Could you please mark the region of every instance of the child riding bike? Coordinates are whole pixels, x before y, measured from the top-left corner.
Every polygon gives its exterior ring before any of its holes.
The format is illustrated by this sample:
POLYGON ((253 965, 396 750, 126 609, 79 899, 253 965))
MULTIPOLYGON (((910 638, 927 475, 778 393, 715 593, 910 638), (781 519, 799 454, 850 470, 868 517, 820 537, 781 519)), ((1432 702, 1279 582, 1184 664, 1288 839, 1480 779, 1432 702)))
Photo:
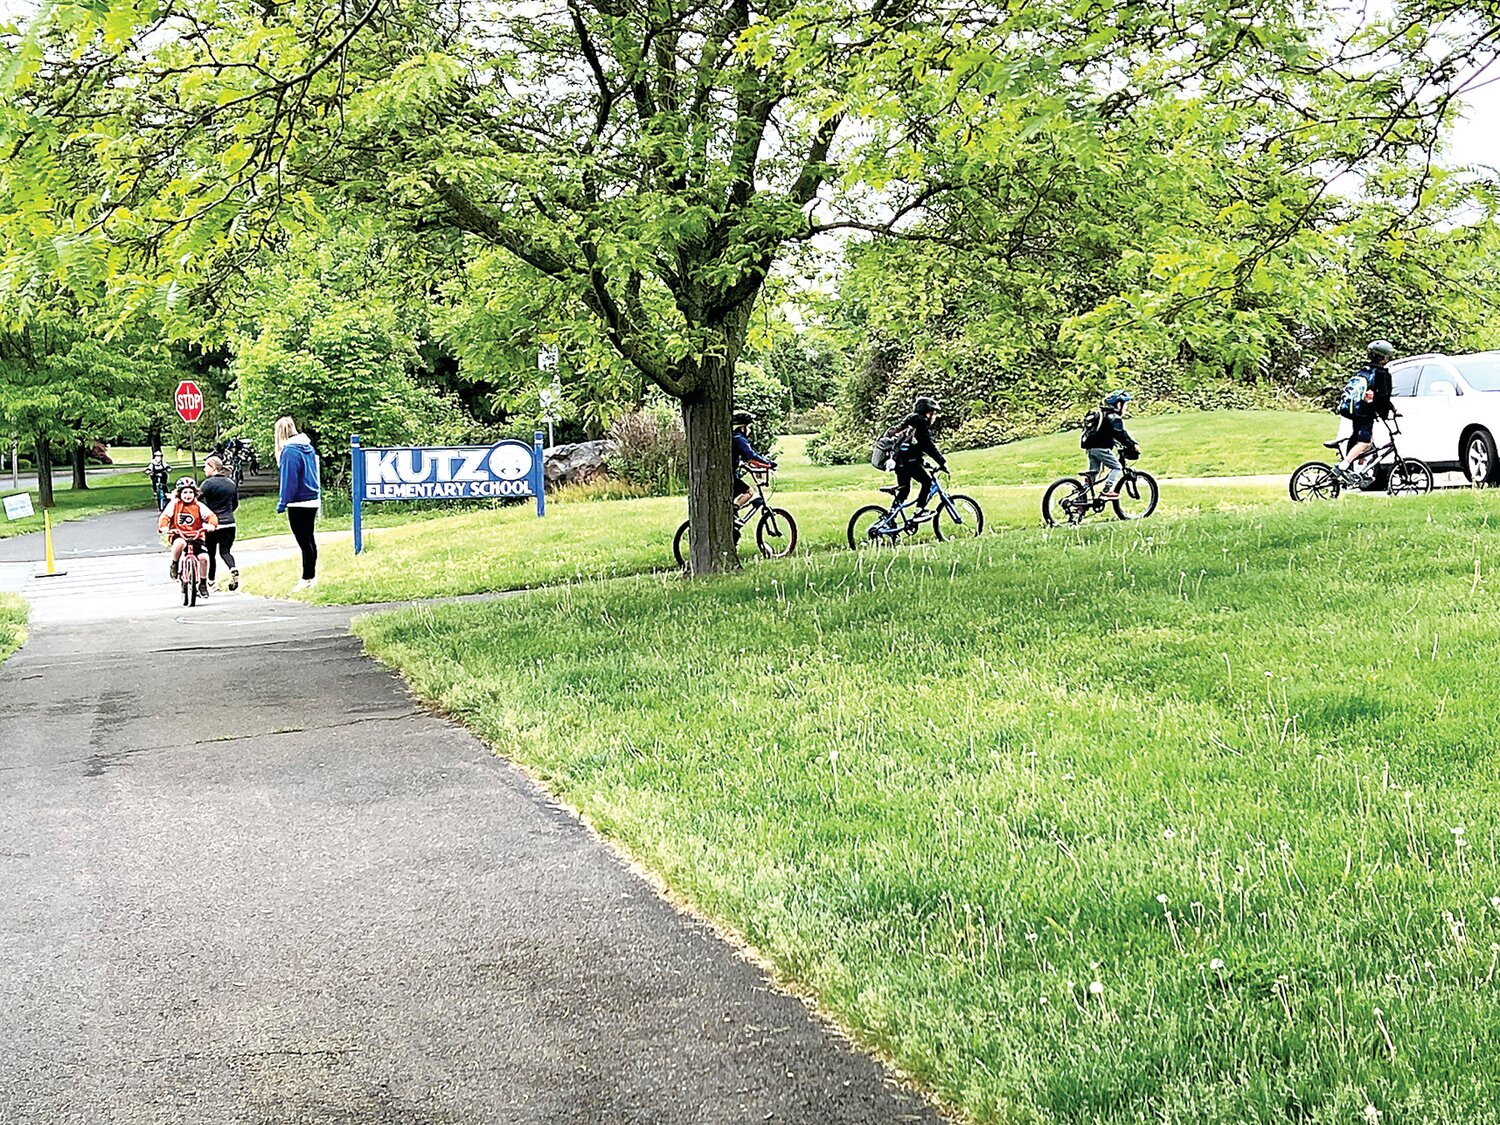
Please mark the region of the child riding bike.
POLYGON ((745 466, 753 473, 763 473, 775 470, 778 466, 775 462, 756 451, 750 443, 747 434, 748 428, 755 422, 755 415, 747 411, 734 412, 732 419, 733 432, 734 504, 736 512, 752 501, 753 491, 751 486, 741 475, 741 467, 745 466))
MULTIPOLYGON (((161 514, 158 524, 158 531, 169 535, 172 555, 168 577, 177 581, 180 571, 180 563, 186 541, 191 540, 201 546, 206 536, 206 532, 217 528, 218 522, 213 512, 199 500, 198 487, 193 478, 185 476, 177 480, 174 499, 161 514)), ((208 590, 206 577, 199 577, 197 596, 208 597, 208 590)))
POLYGON ((1097 471, 1108 469, 1104 490, 1099 499, 1108 501, 1119 500, 1118 484, 1124 472, 1123 466, 1115 451, 1116 447, 1126 451, 1131 460, 1139 455, 1139 447, 1123 426, 1123 415, 1133 396, 1127 391, 1114 391, 1104 397, 1099 408, 1090 411, 1085 418, 1080 446, 1088 455, 1088 466, 1081 475, 1086 484, 1092 488, 1097 471))
POLYGON ((166 507, 167 483, 170 470, 160 449, 153 451, 152 458, 144 471, 149 475, 152 488, 158 499, 159 511, 166 507))

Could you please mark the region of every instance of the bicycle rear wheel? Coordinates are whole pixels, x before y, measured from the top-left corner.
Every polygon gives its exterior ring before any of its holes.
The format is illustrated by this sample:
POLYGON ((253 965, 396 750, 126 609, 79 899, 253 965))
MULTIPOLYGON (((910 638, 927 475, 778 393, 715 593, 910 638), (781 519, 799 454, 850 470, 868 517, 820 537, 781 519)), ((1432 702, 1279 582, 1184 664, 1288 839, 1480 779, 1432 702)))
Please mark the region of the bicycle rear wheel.
POLYGON ((982 510, 974 498, 961 494, 947 494, 939 505, 933 519, 934 536, 940 541, 970 539, 978 537, 983 532, 984 518, 982 510))
POLYGON ((765 558, 783 558, 789 556, 795 549, 798 539, 797 525, 791 514, 783 508, 764 508, 756 529, 756 540, 759 551, 765 558))
POLYGON ((1433 475, 1431 469, 1423 462, 1415 459, 1407 458, 1399 461, 1390 468, 1387 484, 1387 491, 1390 496, 1419 495, 1431 492, 1433 485, 1433 475))
POLYGON ((860 508, 851 516, 848 526, 847 537, 850 548, 854 550, 861 550, 893 545, 895 540, 896 532, 884 527, 890 510, 880 505, 871 504, 860 508))
POLYGON ((1158 502, 1159 492, 1156 480, 1148 473, 1135 471, 1120 482, 1119 499, 1112 502, 1117 517, 1122 520, 1142 519, 1152 515, 1158 502))
POLYGON ((1323 462, 1308 462, 1296 469, 1290 478, 1289 493, 1292 501, 1319 500, 1336 500, 1343 488, 1342 482, 1329 465, 1323 462))
POLYGON ((1087 513, 1090 503, 1089 490, 1079 479, 1069 477, 1057 480, 1046 490, 1042 502, 1042 516, 1047 526, 1078 525, 1087 513))

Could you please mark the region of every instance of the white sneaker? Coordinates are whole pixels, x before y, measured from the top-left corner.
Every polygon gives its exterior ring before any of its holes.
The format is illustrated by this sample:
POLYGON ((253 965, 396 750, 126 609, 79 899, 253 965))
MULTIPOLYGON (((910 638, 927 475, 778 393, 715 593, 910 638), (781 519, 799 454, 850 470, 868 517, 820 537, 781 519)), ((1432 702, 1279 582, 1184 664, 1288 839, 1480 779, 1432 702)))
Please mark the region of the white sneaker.
POLYGON ((304 579, 298 581, 291 590, 293 594, 312 589, 316 583, 316 579, 304 579))

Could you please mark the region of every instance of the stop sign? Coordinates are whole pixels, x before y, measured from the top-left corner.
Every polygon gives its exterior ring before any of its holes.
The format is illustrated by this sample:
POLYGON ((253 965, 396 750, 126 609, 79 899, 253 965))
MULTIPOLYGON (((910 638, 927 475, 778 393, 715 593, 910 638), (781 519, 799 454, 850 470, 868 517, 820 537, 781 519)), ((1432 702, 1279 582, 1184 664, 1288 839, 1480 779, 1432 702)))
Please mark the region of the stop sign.
POLYGON ((177 411, 185 422, 196 423, 202 415, 204 402, 202 393, 194 382, 187 379, 179 383, 175 393, 175 404, 177 411))

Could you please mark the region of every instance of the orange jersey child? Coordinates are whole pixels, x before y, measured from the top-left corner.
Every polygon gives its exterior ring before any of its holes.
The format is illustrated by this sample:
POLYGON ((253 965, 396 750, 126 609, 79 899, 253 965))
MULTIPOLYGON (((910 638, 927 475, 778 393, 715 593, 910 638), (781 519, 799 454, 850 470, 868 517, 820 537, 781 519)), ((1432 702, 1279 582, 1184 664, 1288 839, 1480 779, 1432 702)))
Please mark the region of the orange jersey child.
POLYGON ((218 519, 209 508, 199 502, 197 485, 189 476, 178 479, 174 498, 162 512, 158 522, 158 530, 171 536, 172 559, 169 572, 172 579, 177 579, 179 572, 179 565, 185 539, 202 540, 207 531, 217 529, 218 519))

